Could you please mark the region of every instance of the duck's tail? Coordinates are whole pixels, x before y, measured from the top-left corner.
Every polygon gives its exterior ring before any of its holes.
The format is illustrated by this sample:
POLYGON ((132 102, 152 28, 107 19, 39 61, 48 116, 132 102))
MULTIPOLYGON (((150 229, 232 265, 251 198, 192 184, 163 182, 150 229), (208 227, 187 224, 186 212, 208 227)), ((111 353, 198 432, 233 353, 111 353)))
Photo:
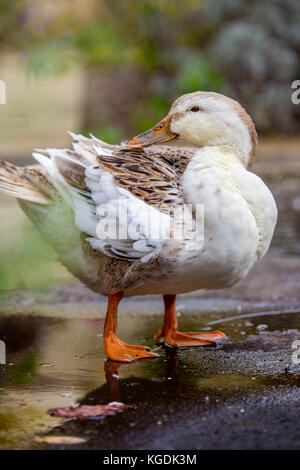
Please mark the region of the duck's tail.
POLYGON ((47 204, 50 202, 51 198, 49 190, 49 184, 38 167, 34 166, 21 168, 5 161, 0 161, 0 192, 21 199, 33 202, 39 204, 47 204))

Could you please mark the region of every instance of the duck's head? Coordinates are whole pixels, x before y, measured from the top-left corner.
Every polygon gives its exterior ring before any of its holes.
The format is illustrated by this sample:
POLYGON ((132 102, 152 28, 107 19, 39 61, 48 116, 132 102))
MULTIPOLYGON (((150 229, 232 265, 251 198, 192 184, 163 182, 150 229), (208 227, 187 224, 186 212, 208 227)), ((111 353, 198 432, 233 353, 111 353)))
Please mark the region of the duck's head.
POLYGON ((221 94, 210 92, 199 92, 182 95, 173 103, 167 116, 155 126, 151 129, 135 137, 126 144, 131 147, 140 148, 155 144, 161 144, 171 141, 175 144, 179 144, 190 145, 199 147, 212 146, 222 146, 234 150, 247 168, 251 166, 257 141, 255 127, 251 118, 241 105, 237 102, 221 94))

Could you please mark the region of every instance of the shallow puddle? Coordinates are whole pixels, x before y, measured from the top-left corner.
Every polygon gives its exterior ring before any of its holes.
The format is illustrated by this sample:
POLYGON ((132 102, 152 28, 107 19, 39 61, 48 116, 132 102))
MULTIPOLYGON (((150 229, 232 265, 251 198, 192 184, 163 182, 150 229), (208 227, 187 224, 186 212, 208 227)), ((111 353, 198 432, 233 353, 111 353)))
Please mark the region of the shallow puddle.
MULTIPOLYGON (((245 425, 255 427, 259 424, 249 416, 265 403, 272 403, 277 410, 284 403, 292 406, 295 400, 299 402, 300 366, 292 363, 293 342, 300 339, 300 313, 295 313, 277 314, 262 313, 258 315, 231 313, 197 315, 194 311, 179 318, 181 330, 220 329, 228 335, 227 341, 216 348, 199 348, 176 350, 169 348, 158 348, 154 343, 153 337, 162 320, 161 315, 120 315, 119 324, 120 336, 128 342, 148 345, 159 353, 159 359, 120 365, 106 360, 102 346, 103 319, 54 319, 35 316, 6 316, 1 321, 1 339, 5 342, 7 353, 6 364, 0 365, 0 448, 45 448, 58 446, 45 443, 40 437, 46 435, 80 437, 71 448, 197 448, 220 448, 228 446, 228 428, 223 429, 230 409, 230 419, 237 419, 231 432, 235 429, 239 440, 245 425), (120 401, 133 406, 118 415, 96 419, 66 421, 48 416, 48 409, 78 404, 106 404, 112 401, 120 401), (218 414, 222 415, 223 425, 218 428, 218 414), (215 441, 215 432, 220 436, 215 441), (210 424, 206 432, 206 422, 210 424), (246 416, 248 425, 243 421, 246 416)), ((299 430, 299 415, 296 409, 286 437, 292 445, 299 430)), ((274 431, 272 422, 264 424, 265 428, 274 431)), ((65 442, 57 447, 69 448, 65 442)))

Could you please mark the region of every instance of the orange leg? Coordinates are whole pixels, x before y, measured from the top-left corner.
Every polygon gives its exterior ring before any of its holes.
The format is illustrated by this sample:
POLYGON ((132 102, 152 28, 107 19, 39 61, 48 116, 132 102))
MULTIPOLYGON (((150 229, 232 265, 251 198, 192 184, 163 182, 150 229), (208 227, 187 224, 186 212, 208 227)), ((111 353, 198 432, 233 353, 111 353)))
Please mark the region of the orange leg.
POLYGON ((163 325, 156 335, 156 338, 163 340, 165 344, 169 345, 176 348, 202 346, 214 345, 218 341, 225 337, 224 333, 219 331, 197 332, 180 332, 179 333, 175 307, 176 301, 176 295, 164 295, 165 314, 163 325))
POLYGON ((122 362, 130 362, 144 358, 155 358, 159 356, 151 351, 146 346, 137 346, 128 344, 119 339, 116 334, 117 330, 117 312, 119 303, 123 296, 122 291, 114 294, 110 294, 108 297, 108 305, 104 328, 104 351, 110 360, 122 362))

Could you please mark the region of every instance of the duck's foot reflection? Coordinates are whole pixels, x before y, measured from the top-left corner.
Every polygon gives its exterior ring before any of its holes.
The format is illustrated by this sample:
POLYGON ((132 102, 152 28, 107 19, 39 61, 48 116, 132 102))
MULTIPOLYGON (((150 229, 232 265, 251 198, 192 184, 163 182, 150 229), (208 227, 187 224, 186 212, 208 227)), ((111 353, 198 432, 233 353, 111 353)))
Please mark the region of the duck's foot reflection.
MULTIPOLYGON (((108 359, 104 365, 105 375, 111 401, 122 402, 120 390, 120 378, 118 374, 118 371, 120 367, 128 365, 127 363, 113 361, 108 359)), ((153 362, 153 358, 145 358, 141 360, 138 363, 153 362)))
MULTIPOLYGON (((155 379, 138 378, 120 379, 119 372, 119 368, 128 366, 129 364, 108 360, 104 364, 104 368, 106 380, 106 384, 96 390, 89 393, 86 397, 73 407, 59 408, 49 410, 50 415, 53 416, 74 419, 94 418, 119 413, 132 406, 128 404, 132 401, 131 392, 128 396, 128 384, 129 384, 134 396, 136 391, 132 389, 133 385, 138 386, 141 390, 141 395, 138 399, 143 401, 142 397, 145 393, 144 388, 147 383, 150 390, 153 386, 157 394, 157 388, 158 384, 155 379), (102 398, 98 397, 99 392, 101 392, 102 398), (91 404, 91 400, 93 402, 97 401, 99 403, 91 404), (122 397, 122 391, 126 395, 122 397)), ((178 360, 179 352, 175 349, 166 348, 166 368, 165 375, 167 379, 164 386, 161 384, 162 389, 168 385, 175 392, 179 382, 178 367, 178 360)), ((153 359, 145 359, 140 362, 146 362, 153 363, 153 359)))

